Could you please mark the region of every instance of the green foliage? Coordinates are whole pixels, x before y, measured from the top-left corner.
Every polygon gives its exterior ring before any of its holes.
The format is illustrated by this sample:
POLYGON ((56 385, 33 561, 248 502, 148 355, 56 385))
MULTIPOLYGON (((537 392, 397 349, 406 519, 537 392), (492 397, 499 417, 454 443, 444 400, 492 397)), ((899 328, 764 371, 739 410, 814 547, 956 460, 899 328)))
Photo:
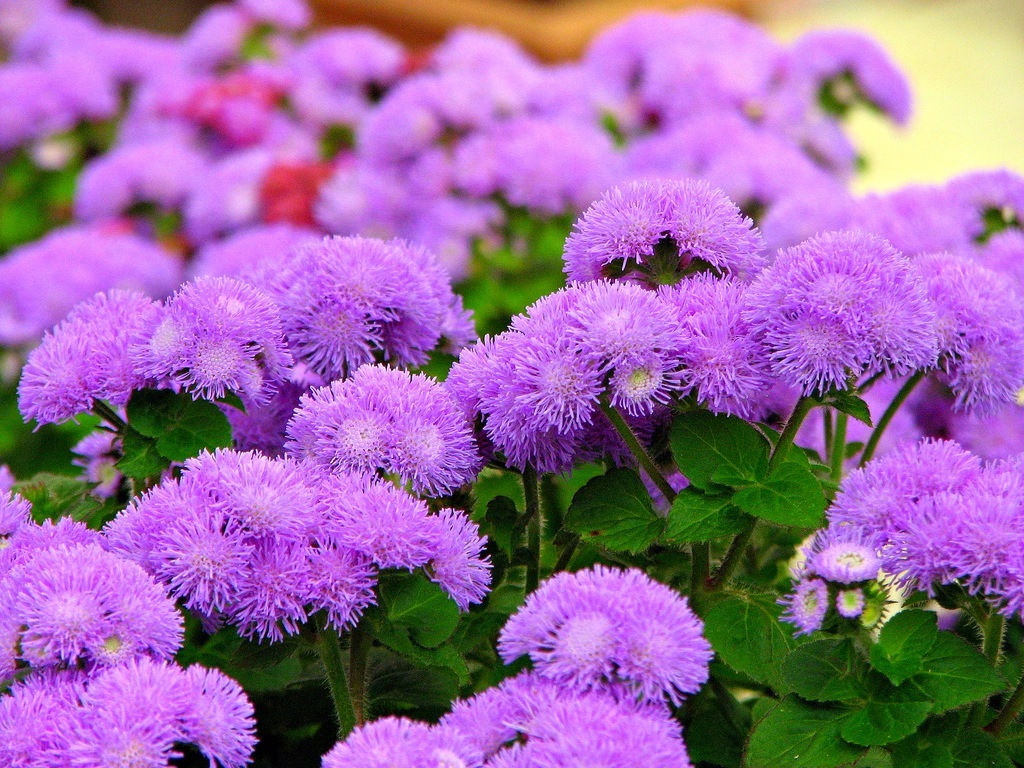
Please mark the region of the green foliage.
POLYGON ((395 626, 408 629, 413 639, 421 646, 431 648, 438 646, 451 636, 459 621, 459 609, 451 598, 442 588, 419 573, 397 572, 381 573, 378 585, 378 593, 388 621, 395 626))
POLYGON ((38 522, 69 517, 97 528, 113 514, 116 508, 112 502, 102 500, 92 494, 93 485, 78 479, 49 473, 37 473, 29 479, 16 483, 13 490, 31 503, 33 517, 38 522))
MULTIPOLYGON (((214 403, 204 400, 195 400, 186 392, 175 393, 168 390, 145 389, 134 392, 127 406, 128 421, 131 427, 142 436, 155 440, 155 452, 167 460, 179 462, 198 455, 201 451, 230 446, 232 441, 231 427, 226 417, 214 403)), ((143 453, 152 452, 146 446, 143 453)), ((142 446, 141 441, 136 441, 136 445, 142 446)))
POLYGON ((850 714, 842 709, 811 706, 794 695, 785 697, 754 726, 748 746, 745 765, 749 768, 777 768, 782 765, 797 768, 831 768, 851 764, 866 753, 866 749, 848 743, 839 734, 850 714))
POLYGON ((852 640, 848 638, 830 638, 809 642, 799 647, 786 658, 782 666, 783 680, 788 687, 804 699, 821 702, 840 702, 853 700, 863 696, 864 691, 860 681, 864 661, 859 656, 852 640))
POLYGON ((790 626, 779 622, 780 609, 772 595, 730 595, 713 606, 705 617, 705 635, 721 659, 732 668, 780 691, 786 690, 782 672, 782 665, 786 657, 796 646, 790 626))
POLYGON ((704 494, 692 488, 687 488, 680 493, 673 503, 668 515, 664 537, 667 542, 674 543, 705 542, 723 536, 736 534, 746 529, 750 521, 750 517, 739 510, 728 495, 720 496, 704 494))
POLYGON ((594 478, 576 493, 564 522, 566 528, 588 538, 591 542, 613 550, 633 553, 645 551, 665 530, 665 520, 654 510, 650 496, 636 471, 623 468, 614 468, 605 474, 594 478))
POLYGON ((882 628, 878 643, 872 647, 870 653, 871 663, 874 668, 886 675, 893 684, 898 685, 908 678, 922 671, 925 654, 932 648, 938 635, 937 618, 935 612, 916 610, 905 610, 898 614, 882 628))

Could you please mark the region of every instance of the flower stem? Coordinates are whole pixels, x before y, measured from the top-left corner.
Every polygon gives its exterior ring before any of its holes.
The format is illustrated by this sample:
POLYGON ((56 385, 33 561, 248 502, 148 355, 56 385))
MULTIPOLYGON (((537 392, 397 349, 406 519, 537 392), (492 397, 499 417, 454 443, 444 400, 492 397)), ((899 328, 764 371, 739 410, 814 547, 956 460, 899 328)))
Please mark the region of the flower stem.
POLYGON ((363 622, 359 622, 350 632, 349 666, 351 703, 354 713, 356 725, 362 725, 366 722, 365 711, 365 687, 368 653, 372 643, 372 639, 366 632, 363 622))
POLYGON ((843 471, 846 455, 846 441, 848 421, 849 418, 847 414, 842 412, 837 412, 831 452, 831 479, 837 483, 842 479, 843 471))
POLYGON ((1015 721, 1018 714, 1024 706, 1024 676, 1023 674, 1016 687, 996 717, 985 729, 987 731, 996 737, 1004 730, 1006 726, 1015 721))
POLYGON ((896 413, 925 375, 925 371, 918 371, 907 380, 886 409, 871 434, 864 448, 859 466, 863 467, 873 457, 883 433, 894 417, 896 413))
POLYGON ((801 397, 797 402, 781 434, 772 451, 769 461, 769 473, 777 467, 785 458, 803 422, 816 403, 815 399, 808 397, 801 397))
POLYGON ((93 411, 97 416, 106 421, 120 433, 123 434, 128 424, 105 402, 97 399, 93 403, 93 411))
POLYGON ((357 724, 356 714, 348 685, 340 644, 340 640, 336 631, 324 622, 319 622, 319 626, 316 633, 315 645, 327 674, 327 681, 330 688, 338 723, 338 734, 340 739, 345 738, 357 724))
POLYGON ((605 396, 602 396, 600 401, 602 409, 617 430, 644 471, 661 492, 670 504, 675 500, 677 494, 638 439, 633 431, 618 410, 612 406, 605 396))
POLYGON ((558 557, 553 569, 553 573, 561 572, 567 568, 578 546, 580 539, 578 535, 573 535, 571 539, 565 544, 558 557))
POLYGON ((710 575, 710 544, 706 543, 691 543, 691 600, 697 600, 702 593, 706 592, 709 585, 710 575))
POLYGON ((526 508, 525 513, 528 522, 527 541, 530 557, 527 564, 525 591, 527 595, 534 591, 539 583, 541 551, 542 514, 540 504, 538 475, 535 468, 528 464, 522 475, 526 508))
POLYGON ((709 589, 714 590, 726 583, 731 577, 738 565, 753 535, 756 524, 756 519, 748 525, 747 529, 737 535, 731 543, 722 562, 714 576, 710 581, 709 589))
MULTIPOLYGON (((982 652, 994 667, 998 664, 1004 638, 1005 626, 1005 620, 1003 616, 993 610, 979 623, 982 637, 982 652)), ((976 726, 982 726, 989 709, 987 699, 974 704, 971 713, 970 722, 976 726)))

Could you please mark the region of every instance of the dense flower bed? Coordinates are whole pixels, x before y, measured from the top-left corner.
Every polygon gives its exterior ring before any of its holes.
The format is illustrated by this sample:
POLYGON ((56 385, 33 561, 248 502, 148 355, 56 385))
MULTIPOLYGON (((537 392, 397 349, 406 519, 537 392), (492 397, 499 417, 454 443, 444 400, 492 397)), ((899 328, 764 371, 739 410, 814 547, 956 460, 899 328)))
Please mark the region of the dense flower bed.
POLYGON ((848 113, 865 107, 902 126, 912 115, 904 76, 872 40, 845 30, 809 33, 787 47, 745 21, 712 11, 639 15, 599 35, 579 62, 547 67, 495 33, 462 29, 422 56, 369 29, 313 30, 299 0, 245 0, 208 9, 180 40, 107 27, 55 0, 0 0, 0 242, 1 448, 0 491, 0 765, 146 768, 173 765, 449 768, 959 766, 1022 764, 1024 596, 1024 179, 1001 169, 859 198, 848 187, 864 159, 843 128, 848 113))

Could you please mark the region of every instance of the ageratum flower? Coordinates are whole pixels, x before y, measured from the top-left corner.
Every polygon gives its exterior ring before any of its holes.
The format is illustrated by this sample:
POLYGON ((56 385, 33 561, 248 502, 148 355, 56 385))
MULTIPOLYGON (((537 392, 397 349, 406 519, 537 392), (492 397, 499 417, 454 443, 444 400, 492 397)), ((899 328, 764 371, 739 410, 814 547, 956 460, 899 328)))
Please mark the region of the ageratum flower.
POLYGON ((781 253, 775 263, 757 278, 747 293, 747 308, 743 316, 759 339, 777 377, 806 394, 822 393, 832 389, 844 390, 863 375, 886 374, 899 377, 934 364, 937 348, 934 311, 929 303, 925 285, 907 260, 882 239, 855 231, 823 234, 781 253))
POLYGON ((288 451, 328 470, 353 472, 394 474, 418 493, 434 496, 444 495, 475 479, 481 464, 473 439, 472 426, 449 392, 432 379, 422 374, 415 375, 378 365, 360 367, 348 381, 336 381, 329 387, 316 389, 303 397, 288 427, 288 451))
POLYGON ((0 699, 0 764, 21 768, 65 768, 64 756, 69 734, 74 721, 74 712, 82 686, 73 676, 50 676, 36 675, 14 685, 0 699))
POLYGON ((804 578, 797 583, 793 592, 777 602, 786 608, 780 619, 797 627, 796 636, 805 635, 821 629, 824 619, 829 607, 829 597, 827 584, 823 580, 815 578, 804 578))
POLYGON ((837 595, 836 602, 836 608, 839 615, 845 618, 852 619, 860 617, 864 612, 866 601, 863 590, 859 588, 851 588, 853 589, 840 590, 837 595))
POLYGON ((726 413, 747 417, 752 415, 760 394, 772 387, 769 364, 742 315, 747 288, 743 283, 701 275, 664 290, 662 294, 678 312, 682 327, 679 347, 683 365, 679 375, 683 390, 696 393, 698 400, 714 413, 726 413))
POLYGON ((284 342, 280 317, 272 301, 260 290, 231 278, 217 277, 200 277, 186 285, 169 300, 161 314, 151 323, 148 338, 130 350, 137 371, 150 378, 173 381, 197 398, 217 399, 232 391, 256 402, 265 402, 284 378, 292 361, 284 342))
POLYGON ((226 238, 205 244, 196 254, 189 268, 189 276, 193 278, 206 275, 213 276, 241 277, 264 261, 280 262, 290 250, 301 243, 316 237, 316 233, 308 229, 287 224, 276 224, 267 226, 257 226, 242 230, 226 238))
POLYGON ((1005 405, 1015 403, 1017 393, 1024 384, 1024 313, 1020 298, 1001 276, 964 257, 947 254, 921 256, 913 262, 923 279, 937 318, 940 381, 950 388, 955 398, 954 409, 986 415, 1005 405))
POLYGON ((8 490, 0 496, 0 550, 9 546, 11 537, 23 526, 32 523, 31 506, 29 502, 19 495, 8 490))
POLYGON ((959 251, 969 248, 979 231, 974 211, 946 187, 919 185, 908 185, 895 191, 883 194, 868 194, 854 204, 850 226, 879 235, 888 241, 896 248, 910 256, 945 251, 959 251))
POLYGON ((661 700, 663 695, 678 705, 683 695, 696 692, 707 679, 711 647, 701 634, 703 625, 687 605, 686 599, 635 569, 623 571, 597 566, 590 570, 573 573, 561 573, 546 581, 507 622, 499 638, 499 652, 508 664, 524 654, 530 657, 538 674, 582 692, 617 682, 647 699, 661 700))
POLYGON ((179 482, 167 481, 138 498, 108 526, 106 533, 113 549, 139 562, 176 596, 213 626, 224 622, 236 625, 242 635, 277 641, 296 632, 312 612, 325 608, 339 629, 358 618, 363 609, 374 601, 375 574, 369 567, 369 559, 352 549, 349 557, 335 553, 338 541, 321 535, 327 521, 305 474, 289 459, 270 459, 257 454, 220 451, 188 460, 179 482))
POLYGON ((125 405, 134 390, 144 387, 147 379, 137 371, 129 354, 132 345, 142 343, 148 329, 159 315, 160 307, 142 294, 114 290, 77 305, 66 320, 44 336, 40 345, 29 354, 18 388, 19 409, 26 420, 34 419, 40 424, 60 422, 91 410, 98 399, 117 406, 125 405))
POLYGON ((358 727, 343 741, 339 743, 323 757, 322 768, 367 768, 371 766, 407 766, 411 768, 442 765, 446 768, 480 768, 483 763, 481 755, 457 732, 441 727, 397 717, 386 717, 358 727))
POLYGON ((107 670, 88 681, 71 716, 72 722, 62 749, 63 764, 72 766, 121 765, 164 766, 181 755, 176 745, 193 745, 214 764, 229 768, 240 768, 249 764, 256 741, 253 707, 239 685, 219 671, 193 666, 186 670, 171 664, 140 660, 107 670))
POLYGON ((139 237, 95 228, 72 227, 52 232, 40 240, 13 250, 0 264, 0 343, 11 346, 34 342, 49 328, 60 321, 74 306, 99 292, 114 289, 137 291, 159 298, 171 293, 181 281, 181 268, 178 260, 158 246, 139 237))
POLYGON ((115 218, 132 212, 133 207, 150 205, 160 212, 175 211, 181 207, 202 173, 205 163, 199 152, 184 142, 168 138, 135 143, 120 147, 91 161, 83 170, 77 184, 75 199, 75 216, 81 221, 92 221, 115 218))
MULTIPOLYGON (((160 659, 171 658, 181 645, 183 633, 182 617, 166 594, 139 566, 95 545, 59 546, 40 551, 16 564, 0 583, 0 634, 4 647, 0 651, 0 659, 36 669, 85 667, 94 668, 118 664, 144 655, 160 659)), ((15 670, 0 662, 2 676, 9 677, 15 670)))
POLYGON ((873 546, 865 542, 860 530, 847 526, 833 526, 816 534, 807 554, 806 569, 808 573, 818 576, 830 582, 842 584, 851 584, 876 579, 881 563, 873 546))
POLYGON ((328 381, 349 376, 361 365, 378 361, 404 367, 424 364, 446 334, 459 338, 471 324, 458 299, 452 292, 448 278, 433 255, 421 247, 399 240, 384 241, 359 237, 331 237, 296 249, 283 264, 281 274, 262 283, 277 301, 289 345, 297 359, 328 381))
POLYGON ((431 515, 425 503, 385 482, 371 478, 333 474, 318 480, 317 509, 324 521, 317 539, 322 547, 350 551, 372 561, 377 567, 412 570, 422 567, 430 578, 447 592, 461 609, 467 610, 470 604, 480 602, 487 592, 490 582, 490 564, 483 552, 486 541, 480 536, 478 527, 463 512, 443 508, 437 515, 431 515))
POLYGON ((748 219, 721 193, 700 180, 634 182, 611 190, 585 212, 566 242, 565 271, 571 281, 579 282, 610 278, 623 278, 648 287, 676 283, 687 275, 704 271, 750 279, 766 265, 761 238, 748 219))
POLYGON ((948 188, 952 194, 959 199, 975 213, 975 229, 973 233, 976 240, 986 242, 995 234, 1008 229, 1020 229, 1024 221, 1024 178, 1008 169, 972 172, 949 181, 948 188))

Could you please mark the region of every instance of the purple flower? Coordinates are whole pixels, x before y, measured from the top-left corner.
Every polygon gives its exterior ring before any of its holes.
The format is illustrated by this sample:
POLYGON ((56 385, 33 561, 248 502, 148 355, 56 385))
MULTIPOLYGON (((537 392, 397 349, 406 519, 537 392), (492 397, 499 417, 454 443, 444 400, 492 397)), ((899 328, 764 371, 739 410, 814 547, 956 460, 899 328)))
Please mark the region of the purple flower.
POLYGON ((775 263, 761 274, 747 292, 748 306, 743 316, 760 340, 778 378, 808 394, 848 388, 852 379, 884 372, 891 376, 904 375, 933 364, 936 353, 935 318, 922 281, 906 259, 880 238, 855 231, 823 234, 780 254, 775 263))
POLYGON ((750 279, 766 264, 761 239, 749 220, 722 194, 702 182, 686 180, 674 182, 635 182, 612 190, 590 208, 577 223, 566 244, 565 270, 570 280, 577 282, 622 277, 650 286, 675 283, 689 274, 704 271, 750 279))
POLYGON ((683 364, 680 377, 684 391, 695 392, 699 401, 714 412, 750 416, 760 394, 772 385, 768 363, 742 314, 745 305, 746 285, 735 281, 715 279, 709 275, 702 275, 662 291, 663 295, 677 311, 682 321, 680 352, 683 364))
POLYGON ((111 498, 117 491, 121 484, 122 476, 115 465, 121 455, 120 443, 115 433, 102 430, 97 430, 86 436, 73 447, 72 451, 76 457, 72 463, 83 468, 82 478, 87 482, 96 484, 91 493, 99 498, 111 498))
POLYGON ((806 578, 800 580, 796 585, 794 591, 778 602, 786 608, 780 619, 796 626, 795 636, 806 635, 821 629, 829 604, 828 588, 825 582, 816 578, 806 578))
POLYGON ((36 675, 12 686, 8 692, 0 698, 0 763, 15 768, 65 768, 62 756, 66 746, 80 687, 78 683, 65 678, 36 675))
POLYGON ((164 139, 121 146, 90 162, 79 177, 75 199, 75 216, 82 221, 111 219, 131 212, 132 207, 150 205, 162 212, 177 211, 190 194, 195 183, 202 177, 205 163, 199 152, 184 143, 171 139, 164 139))
POLYGON ((827 581, 842 584, 850 584, 876 579, 881 563, 876 553, 875 547, 866 542, 858 529, 847 526, 834 526, 820 532, 816 535, 808 553, 806 567, 808 573, 821 577, 827 581))
MULTIPOLYGON (((46 548, 16 564, 0 583, 0 611, 5 645, 14 642, 12 657, 18 664, 34 668, 103 667, 146 655, 158 658, 170 658, 181 646, 183 630, 181 616, 163 590, 137 565, 93 545, 46 548)), ((12 645, 0 654, 6 657, 12 645)), ((7 669, 2 675, 9 676, 13 669, 7 669)))
POLYGON ((199 179, 184 208, 184 230, 194 243, 203 244, 218 236, 255 224, 260 218, 259 189, 264 176, 275 162, 274 154, 264 149, 255 148, 232 154, 216 163, 199 179))
POLYGON ((257 402, 265 402, 286 373, 292 361, 284 342, 279 315, 272 301, 260 290, 231 278, 201 277, 187 284, 170 299, 160 317, 152 324, 148 340, 133 346, 131 352, 137 370, 148 377, 173 381, 197 398, 218 399, 231 390, 257 402))
POLYGON ((421 766, 444 766, 448 768, 481 768, 483 756, 458 734, 450 730, 403 718, 387 717, 358 727, 344 741, 339 743, 323 757, 322 768, 364 768, 390 766, 414 768, 421 766))
POLYGON ((618 178, 618 159, 608 134, 598 128, 550 118, 522 117, 469 137, 456 148, 454 163, 455 185, 470 195, 482 197, 497 195, 511 206, 524 208, 538 216, 545 217, 579 212, 591 203, 618 178))
POLYGON ((660 700, 664 694, 677 705, 684 694, 696 692, 707 679, 711 648, 701 634, 703 625, 687 605, 686 599, 636 570, 622 571, 595 566, 592 570, 558 574, 545 582, 507 622, 499 638, 499 652, 508 664, 522 655, 529 655, 538 674, 582 691, 618 682, 646 698, 660 700))
POLYGON ((986 460, 1007 458, 1024 452, 1024 408, 1015 403, 1006 405, 990 415, 984 416, 971 413, 954 413, 948 423, 949 437, 968 450, 986 460))
POLYGON ((864 34, 848 30, 826 30, 807 33, 795 42, 789 52, 789 66, 794 80, 813 94, 825 89, 830 100, 835 102, 844 112, 858 100, 864 100, 902 125, 909 120, 911 112, 911 95, 907 80, 894 63, 874 40, 864 34))
POLYGON ((255 745, 253 709, 240 686, 218 671, 192 667, 187 670, 165 663, 142 660, 108 670, 90 680, 80 698, 80 705, 73 714, 73 728, 68 736, 65 764, 79 768, 95 765, 126 764, 161 766, 182 755, 174 749, 177 744, 193 744, 211 760, 226 768, 242 768, 249 763, 255 745))
POLYGON ((300 402, 300 398, 309 390, 305 387, 290 380, 281 383, 266 403, 247 403, 244 412, 232 406, 225 405, 221 407, 231 426, 235 449, 241 451, 257 451, 269 457, 278 458, 285 454, 286 428, 300 402))
POLYGON ((969 248, 979 231, 975 211, 946 187, 911 185, 886 194, 869 194, 857 202, 853 210, 851 226, 883 237, 898 249, 909 255, 947 251, 959 251, 969 248))
POLYGON ((0 264, 0 343, 11 346, 34 342, 49 328, 63 318, 73 306, 99 292, 113 289, 136 290, 159 298, 173 291, 181 280, 181 266, 173 256, 156 245, 138 237, 97 228, 72 227, 52 232, 40 240, 13 250, 0 264))
POLYGON ((980 263, 987 268, 1007 278, 1018 295, 1024 295, 1024 231, 1016 229, 1006 229, 991 236, 984 245, 980 247, 978 255, 980 263))
POLYGON ((862 530, 876 546, 881 546, 895 533, 904 529, 908 518, 914 515, 918 500, 944 492, 957 492, 975 482, 983 469, 979 458, 950 441, 924 440, 917 443, 901 446, 884 456, 874 460, 865 467, 852 472, 844 479, 829 514, 830 526, 835 527, 845 524, 862 530))
POLYGON ((854 588, 839 591, 836 598, 836 608, 841 617, 851 619, 857 618, 863 614, 865 606, 865 596, 863 591, 859 588, 854 588))
POLYGON ((440 531, 432 556, 429 571, 430 577, 446 591, 463 611, 468 611, 470 604, 480 603, 489 591, 490 583, 490 563, 482 553, 487 542, 480 534, 478 526, 462 511, 447 508, 441 510, 434 519, 440 531))
POLYGON ((32 522, 31 513, 31 506, 29 502, 19 495, 8 490, 0 497, 0 550, 9 546, 11 536, 17 532, 19 528, 32 522))
POLYGON ((72 105, 58 86, 57 73, 50 68, 33 63, 5 63, 0 74, 0 150, 12 150, 33 140, 70 129, 78 119, 72 105))
POLYGON ((63 421, 91 410, 96 400, 104 400, 119 406, 127 403, 133 390, 143 387, 146 379, 136 371, 128 354, 129 346, 142 342, 147 326, 158 316, 159 308, 150 299, 140 294, 115 290, 79 304, 64 322, 45 335, 41 344, 29 354, 18 388, 19 408, 25 420, 34 419, 40 424, 63 421))
POLYGON ((1024 316, 1019 297, 1003 278, 966 258, 947 254, 936 254, 917 258, 914 263, 927 288, 929 298, 937 315, 940 379, 954 393, 956 410, 976 411, 984 415, 1003 405, 1015 402, 1017 393, 1024 384, 1024 316))
POLYGON ((360 367, 349 380, 335 382, 328 388, 320 388, 303 397, 288 429, 288 450, 325 468, 344 472, 393 473, 419 493, 435 496, 449 493, 475 478, 480 466, 469 422, 450 393, 424 374, 411 375, 406 372, 375 365, 360 367))
POLYGON ((441 342, 443 330, 452 334, 452 320, 458 317, 457 326, 468 324, 460 302, 451 291, 449 280, 433 255, 421 247, 399 240, 385 241, 356 237, 329 237, 315 244, 301 246, 288 257, 276 282, 267 286, 278 302, 288 342, 297 359, 327 380, 348 377, 362 364, 385 360, 401 367, 425 364, 431 351, 441 342))
POLYGON ((948 189, 952 194, 975 212, 977 232, 975 238, 986 242, 992 235, 1009 228, 1019 230, 1024 222, 1024 178, 1008 169, 979 171, 963 175, 949 182, 948 189))

